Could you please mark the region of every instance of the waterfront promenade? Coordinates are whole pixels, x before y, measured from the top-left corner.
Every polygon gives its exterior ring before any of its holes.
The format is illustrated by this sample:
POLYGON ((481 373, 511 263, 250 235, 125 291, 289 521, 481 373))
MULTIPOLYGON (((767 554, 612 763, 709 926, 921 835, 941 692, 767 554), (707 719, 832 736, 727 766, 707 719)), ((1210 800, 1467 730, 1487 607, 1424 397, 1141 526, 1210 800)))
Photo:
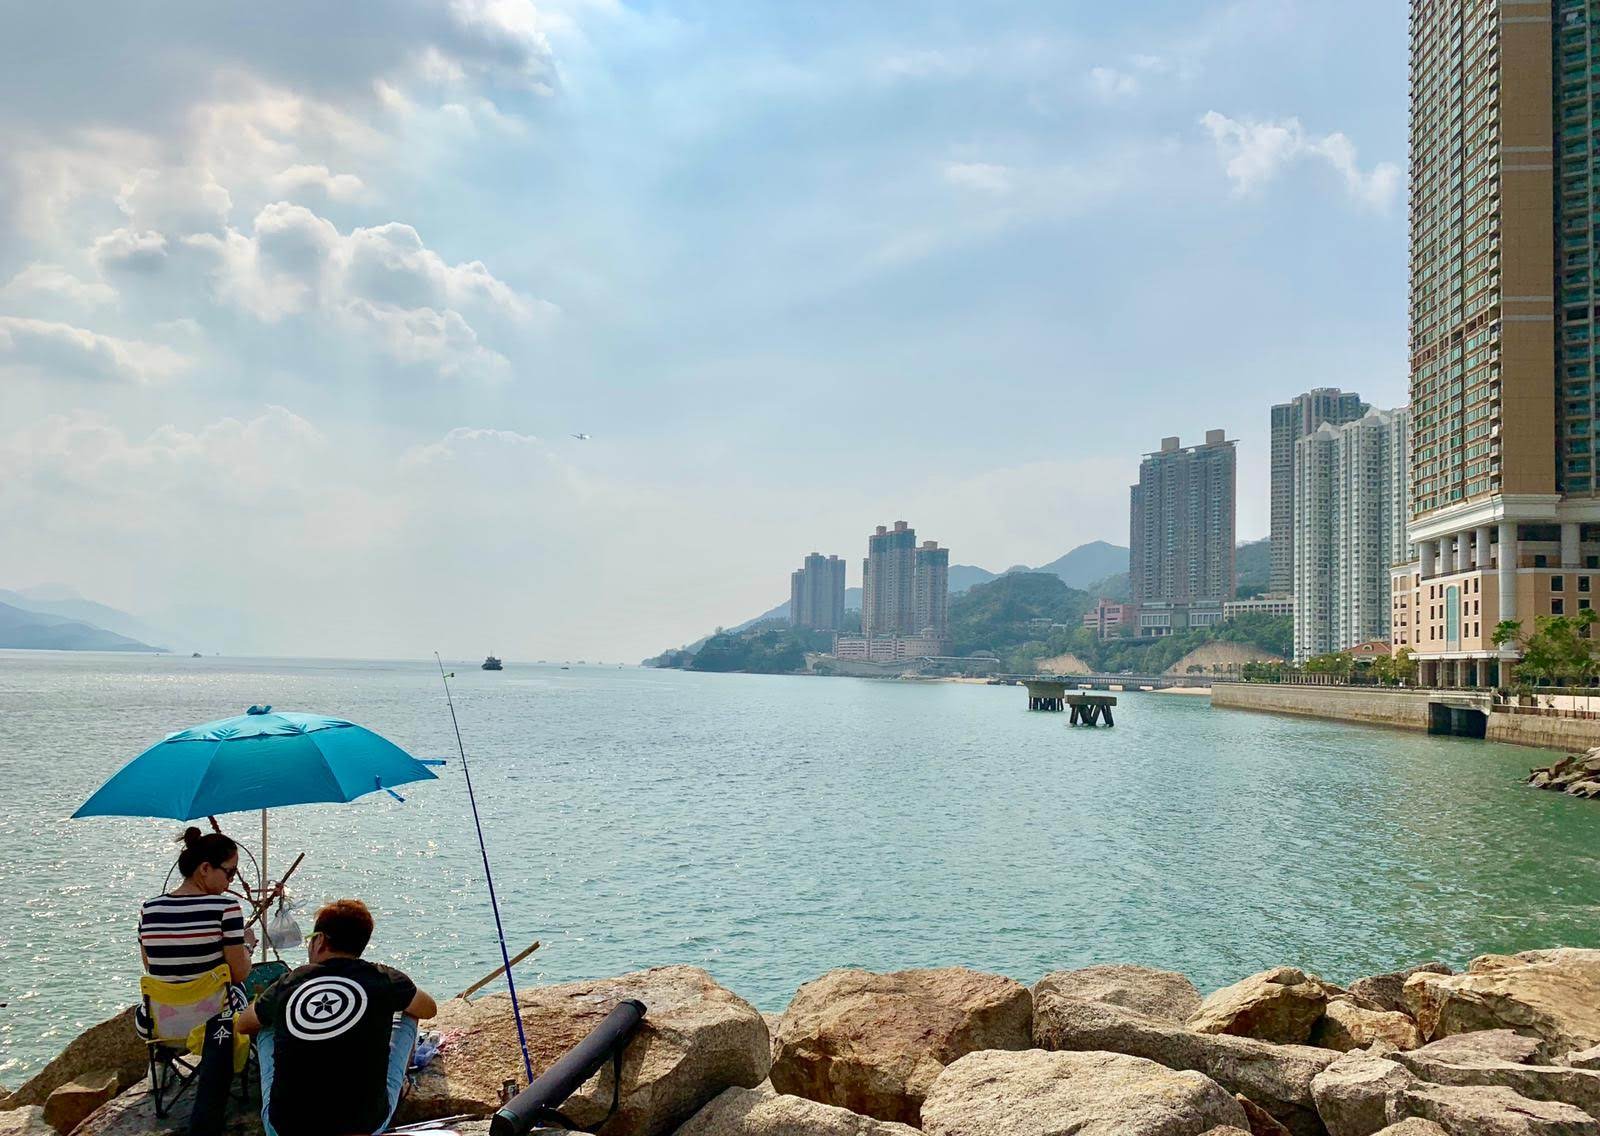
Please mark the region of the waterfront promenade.
POLYGON ((1438 735, 1484 738, 1491 741, 1562 751, 1583 750, 1600 744, 1600 699, 1557 694, 1498 697, 1494 692, 1447 689, 1407 689, 1322 683, 1216 681, 1212 686, 1211 704, 1216 709, 1258 711, 1394 727, 1438 735))

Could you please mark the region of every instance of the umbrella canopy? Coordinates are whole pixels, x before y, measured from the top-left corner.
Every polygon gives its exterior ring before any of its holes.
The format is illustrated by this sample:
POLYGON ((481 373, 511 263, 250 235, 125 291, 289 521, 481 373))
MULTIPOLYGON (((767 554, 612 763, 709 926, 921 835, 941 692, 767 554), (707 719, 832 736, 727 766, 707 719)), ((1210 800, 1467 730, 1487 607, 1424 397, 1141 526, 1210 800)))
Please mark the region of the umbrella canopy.
POLYGON ((125 765, 74 813, 73 817, 106 816, 158 817, 186 821, 213 815, 307 803, 348 802, 366 794, 437 777, 427 766, 378 734, 345 720, 309 714, 272 712, 270 707, 252 707, 247 714, 201 725, 172 734, 125 765))

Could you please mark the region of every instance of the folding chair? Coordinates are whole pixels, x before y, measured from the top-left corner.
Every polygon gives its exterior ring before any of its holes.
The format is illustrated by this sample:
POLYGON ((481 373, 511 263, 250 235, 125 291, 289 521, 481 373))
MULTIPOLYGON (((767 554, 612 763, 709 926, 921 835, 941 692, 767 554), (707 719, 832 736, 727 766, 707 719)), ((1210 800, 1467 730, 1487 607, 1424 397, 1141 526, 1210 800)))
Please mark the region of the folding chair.
POLYGON ((181 1096, 192 1087, 199 1068, 199 1049, 193 1045, 210 1019, 228 1009, 230 972, 226 965, 220 965, 198 978, 183 982, 171 982, 146 975, 140 981, 144 1018, 149 1023, 149 1034, 145 1039, 148 1050, 153 1100, 157 1117, 164 1119, 181 1096))

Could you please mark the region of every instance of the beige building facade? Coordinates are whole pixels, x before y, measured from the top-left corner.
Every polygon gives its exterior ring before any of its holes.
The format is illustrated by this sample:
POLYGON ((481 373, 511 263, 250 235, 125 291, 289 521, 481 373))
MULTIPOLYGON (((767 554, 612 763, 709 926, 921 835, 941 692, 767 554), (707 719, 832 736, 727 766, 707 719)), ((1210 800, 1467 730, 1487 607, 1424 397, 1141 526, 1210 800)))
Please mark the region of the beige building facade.
POLYGON ((1538 616, 1580 611, 1600 570, 1600 508, 1592 478, 1596 297, 1595 181, 1589 150, 1599 48, 1585 4, 1567 0, 1412 0, 1411 322, 1412 512, 1409 534, 1416 558, 1392 570, 1392 644, 1415 651, 1424 685, 1503 686, 1516 651, 1492 643, 1497 622, 1516 619, 1528 630, 1538 616))

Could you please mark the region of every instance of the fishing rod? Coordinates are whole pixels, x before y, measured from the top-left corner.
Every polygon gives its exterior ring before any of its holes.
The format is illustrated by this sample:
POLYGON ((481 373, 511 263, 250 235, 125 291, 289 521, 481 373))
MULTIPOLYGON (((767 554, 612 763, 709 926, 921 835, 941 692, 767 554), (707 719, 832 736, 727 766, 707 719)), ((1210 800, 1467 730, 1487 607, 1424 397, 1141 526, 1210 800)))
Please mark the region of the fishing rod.
POLYGON ((507 945, 482 828, 453 700, 441 659, 436 650, 435 655, 446 695, 474 820, 475 828, 485 870, 486 880, 515 1021, 528 1084, 532 1084, 534 1079, 533 1068, 521 1015, 512 969, 512 962, 507 945))

